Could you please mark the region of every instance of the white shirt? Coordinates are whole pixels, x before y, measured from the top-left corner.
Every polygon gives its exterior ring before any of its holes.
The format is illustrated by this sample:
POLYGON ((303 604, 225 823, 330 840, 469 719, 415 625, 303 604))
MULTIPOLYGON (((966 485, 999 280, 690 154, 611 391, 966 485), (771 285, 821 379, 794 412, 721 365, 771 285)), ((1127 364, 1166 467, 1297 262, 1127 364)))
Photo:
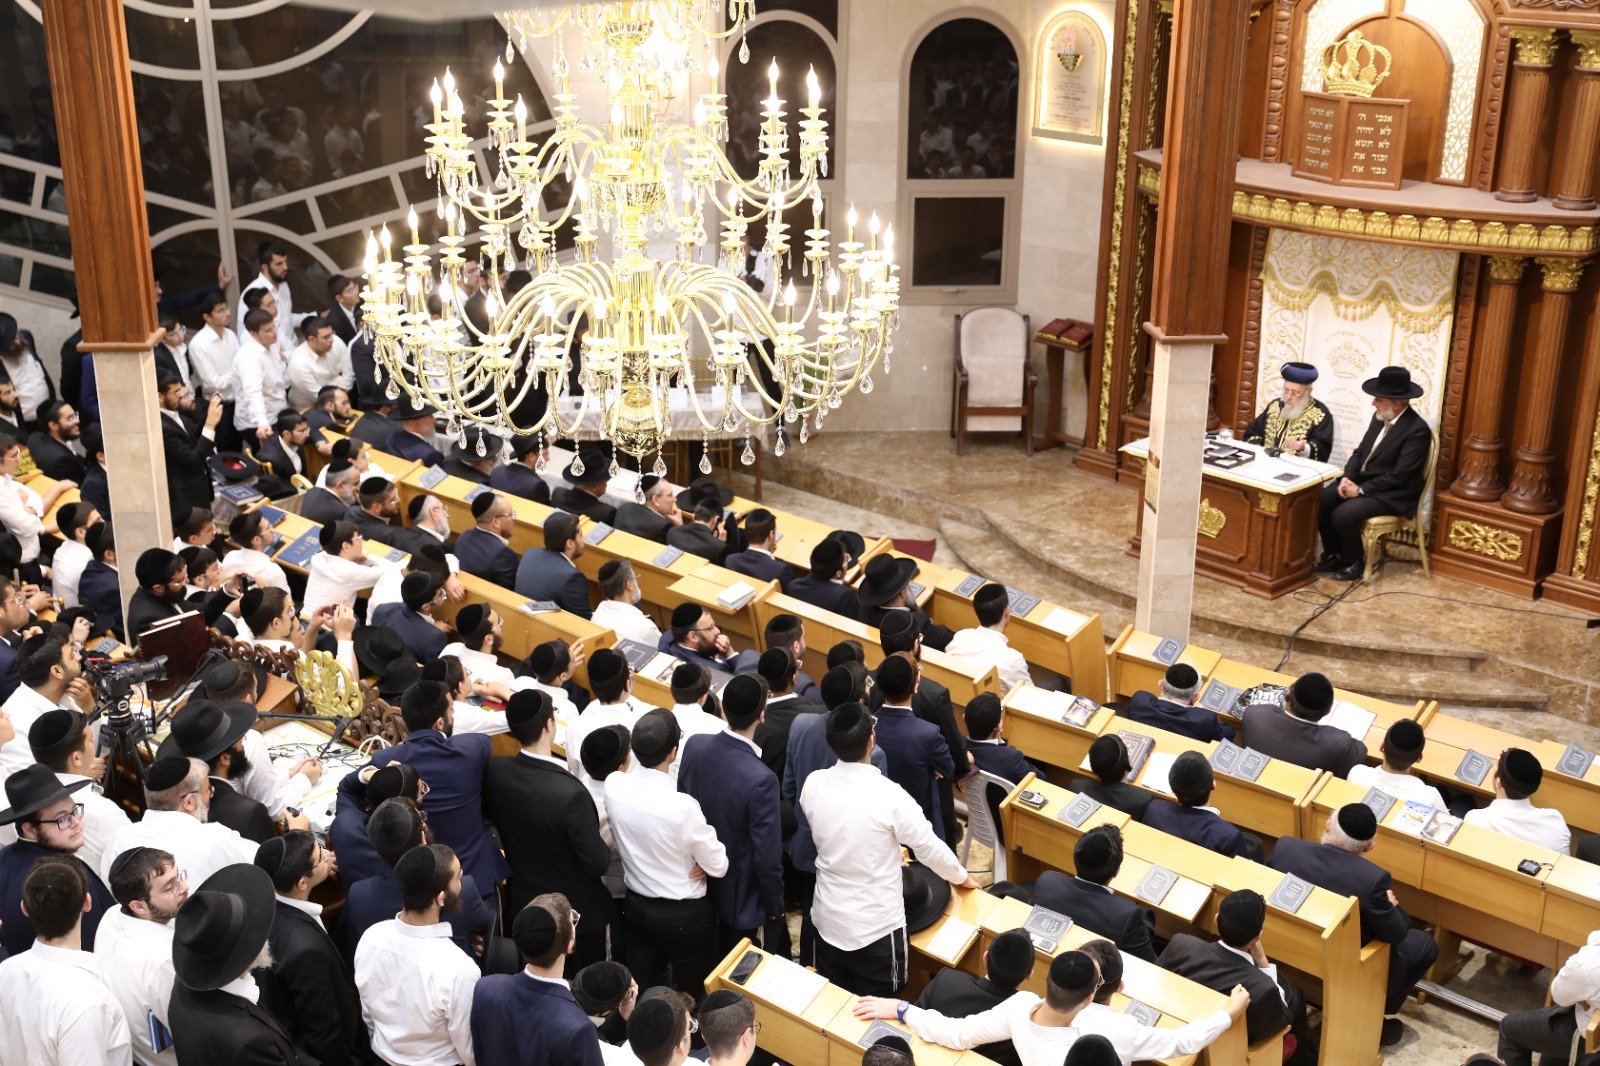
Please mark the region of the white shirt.
POLYGON ((460 661, 468 677, 476 681, 514 686, 517 679, 510 668, 501 664, 495 656, 483 652, 470 650, 460 640, 447 644, 440 654, 441 657, 455 657, 460 661))
POLYGON ((42 499, 38 493, 8 475, 0 478, 0 523, 17 538, 21 549, 21 561, 25 563, 37 560, 39 553, 39 537, 43 528, 42 517, 46 511, 42 499))
POLYGON ((1083 1034, 1077 1027, 1049 1027, 1036 1024, 1029 1016, 1042 999, 1036 994, 1024 991, 1015 993, 994 1007, 964 1018, 951 1018, 934 1011, 915 1006, 907 1007, 905 1023, 920 1039, 953 1048, 970 1049, 983 1044, 1010 1039, 1023 1066, 1060 1066, 1072 1044, 1083 1034))
POLYGON ((907 792, 868 763, 840 763, 809 775, 798 799, 809 824, 817 850, 815 895, 811 915, 818 934, 837 949, 855 951, 906 925, 902 891, 901 846, 914 850, 918 860, 955 885, 963 882, 970 876, 948 846, 938 838, 918 805, 907 792))
POLYGON ((146 846, 172 853, 177 868, 187 871, 188 882, 197 887, 218 870, 235 863, 253 863, 257 845, 221 823, 202 822, 187 812, 151 810, 145 813, 141 821, 132 823, 116 835, 103 853, 99 873, 109 886, 111 867, 119 855, 135 847, 146 846))
POLYGON ((1368 788, 1376 788, 1403 801, 1422 803, 1438 810, 1447 810, 1446 805, 1439 790, 1425 781, 1409 773, 1393 773, 1380 766, 1359 764, 1350 770, 1347 778, 1351 783, 1368 788))
POLYGON ((225 575, 244 574, 251 577, 261 585, 279 588, 286 592, 291 592, 284 569, 268 555, 256 549, 234 548, 220 562, 225 575))
POLYGON ((41 404, 49 399, 50 385, 40 361, 25 341, 22 349, 14 354, 8 352, 0 356, 0 363, 14 384, 22 413, 31 418, 41 404))
POLYGON ((269 814, 275 819, 283 816, 286 807, 299 805, 314 785, 302 771, 289 776, 287 770, 296 760, 286 759, 276 765, 273 761, 264 735, 256 729, 250 729, 243 736, 244 754, 251 764, 247 773, 232 782, 237 790, 265 806, 269 814))
POLYGON ((176 347, 163 343, 162 346, 166 348, 174 363, 179 373, 180 378, 186 387, 191 386, 191 370, 189 361, 187 357, 187 344, 181 344, 176 347))
POLYGON ((84 569, 92 557, 92 551, 82 542, 75 540, 64 542, 57 548, 51 564, 52 578, 52 593, 63 601, 67 608, 79 606, 78 584, 84 569))
POLYGON ((358 560, 347 559, 319 551, 309 562, 302 614, 311 618, 320 606, 352 603, 361 590, 372 588, 382 577, 386 569, 399 570, 399 563, 368 557, 358 560))
POLYGON ((1018 684, 1032 683, 1025 656, 1011 647, 1006 637, 1001 631, 985 627, 975 627, 959 631, 953 636, 945 650, 947 654, 974 658, 997 668, 1003 692, 1009 692, 1018 684))
POLYGON ((220 395, 225 403, 234 400, 233 382, 235 357, 240 345, 238 336, 231 330, 218 331, 207 325, 190 338, 188 351, 193 372, 206 396, 220 395))
POLYGON ((674 704, 670 711, 678 723, 682 732, 678 751, 667 770, 668 775, 676 781, 683 752, 689 740, 694 736, 718 733, 724 731, 725 725, 723 720, 708 712, 699 704, 674 704))
POLYGON ((31 949, 0 963, 0 1061, 10 1066, 106 1066, 132 1063, 129 1029, 121 1006, 99 976, 93 954, 35 942, 31 949))
POLYGON ((622 859, 626 886, 646 898, 681 900, 704 898, 707 882, 690 877, 691 868, 698 865, 709 878, 722 877, 729 871, 726 850, 707 821, 697 800, 676 790, 675 780, 659 770, 637 766, 633 772, 614 772, 606 778, 603 787, 611 829, 622 859))
MULTIPOLYGON (((244 327, 244 320, 249 308, 244 299, 246 293, 256 289, 272 288, 277 310, 275 321, 277 327, 278 345, 286 352, 293 341, 296 316, 292 304, 292 294, 287 280, 273 284, 265 274, 258 272, 257 276, 241 289, 240 298, 233 320, 234 327, 242 344, 249 336, 244 327)), ((282 195, 284 190, 279 184, 271 195, 282 195)), ((303 128, 297 133, 296 141, 303 139, 304 133, 303 128)), ((305 157, 309 169, 309 153, 305 157)))
POLYGON ((580 750, 583 741, 590 732, 612 725, 623 725, 631 731, 642 715, 653 708, 638 702, 629 694, 623 702, 615 704, 602 704, 597 701, 590 703, 582 712, 569 719, 563 744, 570 771, 582 781, 592 780, 580 760, 580 750))
POLYGON ((635 605, 618 600, 604 600, 593 611, 592 621, 598 626, 611 629, 619 639, 636 640, 655 648, 661 636, 661 631, 649 617, 635 605))
POLYGON ((253 335, 245 334, 234 357, 235 427, 241 431, 253 433, 258 428, 271 427, 276 417, 285 407, 286 372, 283 358, 276 348, 269 352, 253 335))
POLYGON ((385 1061, 413 1066, 475 1066, 470 1027, 470 1012, 474 989, 480 973, 476 964, 450 940, 451 928, 446 922, 427 926, 407 925, 397 917, 374 925, 362 935, 354 958, 354 979, 360 995, 363 1018, 371 1034, 373 1051, 385 1061))
MULTIPOLYGON (((54 709, 81 710, 71 698, 64 695, 59 703, 48 698, 26 684, 20 684, 0 707, 10 719, 15 729, 15 737, 0 748, 0 780, 35 763, 27 735, 39 717, 54 709)), ((90 727, 97 737, 99 728, 97 723, 90 727)))
MULTIPOLYGON (((378 607, 391 603, 402 603, 401 588, 405 574, 402 565, 398 564, 386 571, 372 587, 368 600, 368 618, 378 607)), ((459 572, 459 563, 454 554, 447 554, 446 558, 450 573, 455 574, 459 572)), ((368 475, 377 476, 369 469, 368 475)))
POLYGON ((1576 1020, 1580 1033, 1586 1029, 1594 1013, 1594 1003, 1600 999, 1600 932, 1591 932, 1584 946, 1571 956, 1552 980, 1549 991, 1553 1003, 1560 1005, 1576 1005, 1576 1020))
POLYGON ((1176 1028, 1159 1028, 1143 1024, 1130 1016, 1103 1004, 1089 1003, 1074 1018, 1075 1026, 1082 1035, 1099 1034, 1110 1040, 1123 1064, 1195 1054, 1207 1046, 1231 1025, 1231 1019, 1225 1010, 1219 1010, 1176 1028))
POLYGON ((289 406, 302 410, 313 406, 321 389, 329 385, 337 385, 349 391, 355 386, 354 374, 348 349, 344 342, 335 335, 328 353, 318 356, 304 340, 291 352, 287 366, 289 406))
POLYGON ((142 1066, 176 1066, 175 1047, 156 1054, 150 1040, 148 1016, 153 1015, 168 1030, 168 1007, 175 979, 172 957, 174 930, 171 924, 136 918, 115 907, 104 914, 96 933, 94 955, 103 981, 121 1005, 131 1037, 134 1060, 142 1066))
POLYGON ((599 832, 610 853, 611 859, 606 872, 602 876, 602 881, 613 898, 620 899, 625 895, 625 887, 622 862, 610 825, 605 800, 604 783, 585 779, 582 783, 594 802, 598 816, 599 832))
POLYGON ((1513 800, 1508 798, 1496 798, 1487 807, 1467 812, 1464 820, 1563 854, 1570 853, 1571 835, 1562 813, 1553 809, 1534 807, 1530 799, 1513 800))
POLYGON ((453 705, 453 728, 456 733, 473 733, 492 735, 507 733, 509 729, 505 713, 501 711, 495 711, 466 700, 454 700, 453 705))
POLYGON ((90 781, 89 785, 73 794, 75 801, 85 805, 82 819, 83 842, 75 855, 92 868, 98 870, 104 851, 116 834, 133 823, 120 804, 103 796, 100 784, 80 775, 57 772, 57 779, 65 786, 84 781, 90 781))

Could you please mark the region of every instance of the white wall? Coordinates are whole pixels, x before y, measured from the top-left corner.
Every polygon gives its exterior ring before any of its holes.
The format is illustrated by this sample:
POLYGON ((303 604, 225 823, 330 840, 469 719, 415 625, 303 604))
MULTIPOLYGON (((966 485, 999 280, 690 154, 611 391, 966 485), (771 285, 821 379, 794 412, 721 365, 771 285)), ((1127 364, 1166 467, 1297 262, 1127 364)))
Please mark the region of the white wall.
POLYGON ((65 340, 80 328, 79 320, 70 317, 71 307, 56 299, 39 296, 14 288, 0 286, 0 311, 15 316, 20 329, 32 330, 39 355, 53 380, 59 385, 60 349, 65 340))

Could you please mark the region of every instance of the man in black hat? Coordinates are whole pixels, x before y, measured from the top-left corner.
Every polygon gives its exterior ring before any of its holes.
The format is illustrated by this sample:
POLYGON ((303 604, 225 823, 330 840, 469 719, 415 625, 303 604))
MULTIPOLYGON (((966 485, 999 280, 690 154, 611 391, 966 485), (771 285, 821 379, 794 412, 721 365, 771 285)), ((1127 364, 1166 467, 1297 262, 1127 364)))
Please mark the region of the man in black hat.
POLYGON ((463 439, 453 445, 449 454, 442 467, 447 473, 474 484, 489 484, 491 470, 498 464, 504 441, 476 426, 467 426, 463 432, 463 439))
POLYGON ((262 843, 255 856, 255 865, 271 878, 276 895, 275 916, 269 938, 274 964, 258 975, 262 1006, 281 1022, 297 1046, 324 1066, 348 1066, 366 1045, 366 1033, 350 972, 323 923, 321 906, 309 901, 312 890, 338 872, 333 852, 319 844, 310 831, 297 829, 262 843))
POLYGON ((27 743, 36 761, 50 769, 64 787, 87 781, 92 786, 77 793, 79 802, 84 803, 83 826, 83 843, 76 854, 93 869, 98 870, 107 843, 131 821, 122 806, 101 793, 97 783, 103 778, 106 760, 97 754, 94 732, 88 726, 88 718, 81 712, 57 708, 46 712, 34 721, 27 734, 27 743))
POLYGON ((419 571, 407 574, 401 585, 401 603, 384 605, 372 612, 371 624, 387 627, 400 634, 412 656, 421 661, 437 658, 449 641, 447 627, 433 618, 433 609, 444 600, 443 585, 434 574, 419 571))
POLYGON ((784 587, 796 574, 787 563, 777 560, 774 555, 778 540, 777 521, 773 513, 765 508, 756 508, 743 515, 742 528, 747 546, 743 551, 728 553, 723 564, 726 568, 763 582, 777 580, 784 587))
POLYGON ((617 517, 617 509, 601 500, 609 479, 610 458, 597 447, 584 447, 562 473, 567 484, 556 488, 551 495, 551 505, 573 514, 585 516, 595 521, 614 525, 617 517))
POLYGON ((1108 886, 1120 870, 1124 856, 1123 839, 1120 829, 1113 825, 1100 825, 1079 837, 1074 847, 1075 876, 1050 869, 1041 874, 1032 891, 1034 904, 1056 911, 1113 940, 1122 951, 1150 962, 1155 960, 1153 942, 1154 914, 1130 900, 1117 896, 1108 886))
POLYGON ((1334 688, 1324 674, 1313 672, 1299 677, 1284 691, 1282 705, 1258 704, 1244 708, 1240 715, 1240 743, 1269 756, 1312 769, 1326 770, 1343 779, 1354 766, 1365 763, 1367 753, 1366 744, 1338 727, 1319 724, 1331 712, 1335 699, 1334 688))
POLYGON ((36 933, 27 913, 22 910, 23 887, 33 866, 42 860, 58 858, 80 870, 91 904, 83 919, 82 938, 85 950, 93 950, 96 929, 103 914, 115 906, 115 901, 99 876, 77 854, 83 843, 82 805, 74 794, 90 786, 87 780, 64 786, 50 769, 38 763, 9 776, 4 783, 8 809, 0 812, 0 825, 16 824, 17 841, 0 851, 0 937, 0 947, 13 956, 29 949, 36 933))
POLYGON ((269 1065, 299 1062, 292 1038, 277 1017, 257 1003, 260 992, 250 971, 270 963, 269 937, 276 916, 272 879, 252 864, 235 864, 219 870, 192 892, 175 919, 173 958, 176 978, 168 1013, 179 1066, 214 1066, 219 1063, 269 1065))
POLYGON ((955 632, 935 622, 916 605, 911 586, 918 569, 915 560, 885 553, 869 559, 858 589, 862 623, 882 629, 891 612, 904 611, 910 615, 924 644, 940 651, 945 651, 955 632))
POLYGON ((563 978, 580 931, 579 916, 590 917, 586 912, 575 910, 561 893, 543 893, 518 910, 510 930, 524 968, 519 973, 484 976, 474 990, 470 1012, 470 1029, 474 1053, 479 1063, 541 1062, 557 1066, 598 1066, 603 1060, 595 1025, 580 1007, 563 978))
POLYGON ((1464 821, 1486 827, 1561 854, 1569 853, 1571 844, 1571 834, 1562 811, 1534 807, 1530 799, 1539 789, 1544 774, 1537 756, 1522 748, 1510 748, 1503 751, 1498 760, 1493 782, 1496 798, 1485 807, 1467 812, 1464 821))
POLYGON ((1404 366, 1389 366, 1361 384, 1364 392, 1373 397, 1374 415, 1362 439, 1345 464, 1344 477, 1323 487, 1320 522, 1323 554, 1315 569, 1319 573, 1331 574, 1339 580, 1360 579, 1364 568, 1362 529, 1369 518, 1385 515, 1414 516, 1426 479, 1433 445, 1432 432, 1410 402, 1424 394, 1404 366))
POLYGON ((436 410, 419 401, 407 397, 402 399, 401 404, 392 417, 400 425, 383 444, 383 450, 404 459, 417 461, 429 466, 442 465, 444 458, 434 444, 436 410))
POLYGON ((727 547, 727 532, 722 505, 713 500, 701 500, 686 516, 683 522, 667 530, 665 538, 667 544, 680 550, 715 562, 722 557, 727 547))
POLYGON ((1329 814, 1320 843, 1285 836, 1279 839, 1269 863, 1272 868, 1296 876, 1339 895, 1357 898, 1363 941, 1380 940, 1390 945, 1388 980, 1380 1045, 1386 1048, 1399 1042, 1405 1029, 1397 1016, 1406 998, 1439 956, 1439 946, 1425 931, 1411 928, 1411 920, 1390 888, 1390 874, 1364 856, 1372 847, 1378 824, 1373 811, 1363 803, 1351 803, 1329 814))
POLYGON ((535 468, 540 459, 539 438, 529 435, 511 438, 511 462, 496 465, 490 472, 488 484, 495 490, 524 499, 546 504, 550 504, 551 496, 549 487, 535 468))
POLYGON ((1199 674, 1192 665, 1179 662, 1169 667, 1159 684, 1160 696, 1144 691, 1134 693, 1121 715, 1132 720, 1202 741, 1234 740, 1234 729, 1221 721, 1215 713, 1197 705, 1204 687, 1199 674))
POLYGON ((552 754, 556 725, 553 703, 545 692, 525 689, 513 694, 505 709, 508 729, 522 747, 516 755, 491 759, 487 770, 484 793, 484 813, 498 828, 511 872, 507 888, 507 911, 516 915, 536 896, 555 891, 573 903, 586 918, 568 964, 575 970, 605 957, 613 901, 602 879, 610 863, 610 851, 600 833, 598 811, 591 796, 564 761, 552 754))
POLYGON ((813 547, 810 557, 810 571, 793 579, 786 589, 787 594, 851 620, 860 620, 861 607, 856 590, 844 582, 846 567, 844 546, 837 540, 825 539, 813 547))
POLYGON ((584 553, 585 543, 579 535, 577 517, 563 512, 554 512, 546 516, 543 526, 544 548, 537 550, 530 549, 523 554, 516 573, 514 588, 518 594, 537 601, 553 602, 561 609, 585 619, 592 615, 586 579, 575 565, 575 559, 584 553))
POLYGON ((1333 416, 1325 404, 1312 398, 1312 387, 1319 375, 1315 367, 1308 363, 1291 361, 1283 364, 1281 371, 1283 382, 1281 396, 1271 400, 1245 430, 1243 437, 1245 441, 1325 463, 1333 447, 1334 433, 1333 416))
POLYGON ((188 576, 187 566, 176 553, 160 547, 148 549, 141 554, 135 564, 135 574, 140 586, 130 599, 127 615, 128 634, 133 639, 156 623, 183 613, 189 609, 185 599, 188 576))
POLYGON ((1215 809, 1207 805, 1215 786, 1213 771, 1205 756, 1197 751, 1185 751, 1178 755, 1169 770, 1168 784, 1176 802, 1157 797, 1148 807, 1143 820, 1150 826, 1228 857, 1240 856, 1259 862, 1264 852, 1261 841, 1223 819, 1215 809))
POLYGON ((666 480, 653 474, 641 476, 638 487, 644 502, 626 501, 618 506, 615 524, 615 528, 666 544, 668 531, 682 524, 684 516, 673 488, 666 480))
POLYGON ((1285 1062, 1295 1066, 1316 1061, 1316 1048, 1305 1027, 1305 995, 1281 976, 1277 967, 1265 954, 1261 938, 1267 911, 1264 898, 1256 891, 1247 889, 1230 892, 1220 902, 1215 915, 1219 939, 1212 943, 1187 933, 1175 934, 1158 959, 1160 967, 1226 995, 1240 984, 1250 993, 1250 1004, 1246 1011, 1247 1041, 1253 1046, 1289 1027, 1294 1033, 1296 1050, 1285 1062))
POLYGON ((737 657, 726 634, 722 633, 710 611, 698 603, 686 601, 673 609, 668 631, 663 634, 658 644, 658 649, 685 661, 703 666, 708 669, 728 673, 735 672, 737 657))
POLYGON ((509 546, 509 536, 514 524, 514 509, 506 497, 493 491, 480 493, 470 504, 476 527, 461 533, 454 549, 462 570, 508 589, 514 588, 520 558, 509 546))
MULTIPOLYGON (((212 792, 209 808, 208 821, 229 827, 247 839, 259 844, 276 837, 276 829, 272 817, 264 805, 236 788, 234 783, 245 776, 252 767, 244 748, 244 737, 254 726, 256 715, 254 705, 240 702, 217 705, 208 700, 195 699, 188 702, 173 718, 169 735, 158 750, 158 758, 179 755, 206 763, 212 792)), ((302 829, 310 826, 304 815, 290 815, 291 823, 298 821, 302 829)))
MULTIPOLYGON (((941 969, 924 989, 915 1002, 915 1006, 952 1018, 964 1018, 996 1007, 1017 992, 1019 986, 1033 974, 1036 959, 1034 946, 1028 933, 1022 929, 1013 929, 998 934, 984 953, 985 977, 978 977, 959 969, 948 967, 941 969)), ((1022 1066, 1012 1042, 1008 1039, 975 1047, 977 1053, 1003 1066, 1022 1066)))

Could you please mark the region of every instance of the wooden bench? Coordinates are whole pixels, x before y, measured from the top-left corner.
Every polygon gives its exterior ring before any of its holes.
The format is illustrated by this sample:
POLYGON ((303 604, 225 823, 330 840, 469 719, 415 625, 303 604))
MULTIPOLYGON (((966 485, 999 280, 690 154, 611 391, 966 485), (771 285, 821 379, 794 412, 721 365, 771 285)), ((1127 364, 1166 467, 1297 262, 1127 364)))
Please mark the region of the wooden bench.
POLYGON ((1559 810, 1569 826, 1592 832, 1600 832, 1600 759, 1590 767, 1582 779, 1571 777, 1554 770, 1566 748, 1564 744, 1547 740, 1531 740, 1499 729, 1438 712, 1426 718, 1424 729, 1427 742, 1422 758, 1414 768, 1417 773, 1438 783, 1486 798, 1493 798, 1493 768, 1479 785, 1473 785, 1454 776, 1467 750, 1476 750, 1494 762, 1503 750, 1512 747, 1528 750, 1538 758, 1544 770, 1542 781, 1534 800, 1538 806, 1559 810))

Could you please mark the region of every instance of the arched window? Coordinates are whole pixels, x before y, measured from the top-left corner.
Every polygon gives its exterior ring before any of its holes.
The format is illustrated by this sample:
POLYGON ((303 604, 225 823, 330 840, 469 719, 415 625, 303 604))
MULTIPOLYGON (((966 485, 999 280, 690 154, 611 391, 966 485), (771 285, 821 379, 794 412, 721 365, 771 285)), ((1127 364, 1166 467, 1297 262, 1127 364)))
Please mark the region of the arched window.
POLYGON ((962 17, 941 23, 922 38, 912 54, 907 74, 906 213, 901 222, 911 235, 908 273, 910 289, 990 288, 1000 298, 1014 288, 1014 223, 1019 209, 1017 110, 1020 69, 1015 45, 1005 31, 980 18, 962 17))

